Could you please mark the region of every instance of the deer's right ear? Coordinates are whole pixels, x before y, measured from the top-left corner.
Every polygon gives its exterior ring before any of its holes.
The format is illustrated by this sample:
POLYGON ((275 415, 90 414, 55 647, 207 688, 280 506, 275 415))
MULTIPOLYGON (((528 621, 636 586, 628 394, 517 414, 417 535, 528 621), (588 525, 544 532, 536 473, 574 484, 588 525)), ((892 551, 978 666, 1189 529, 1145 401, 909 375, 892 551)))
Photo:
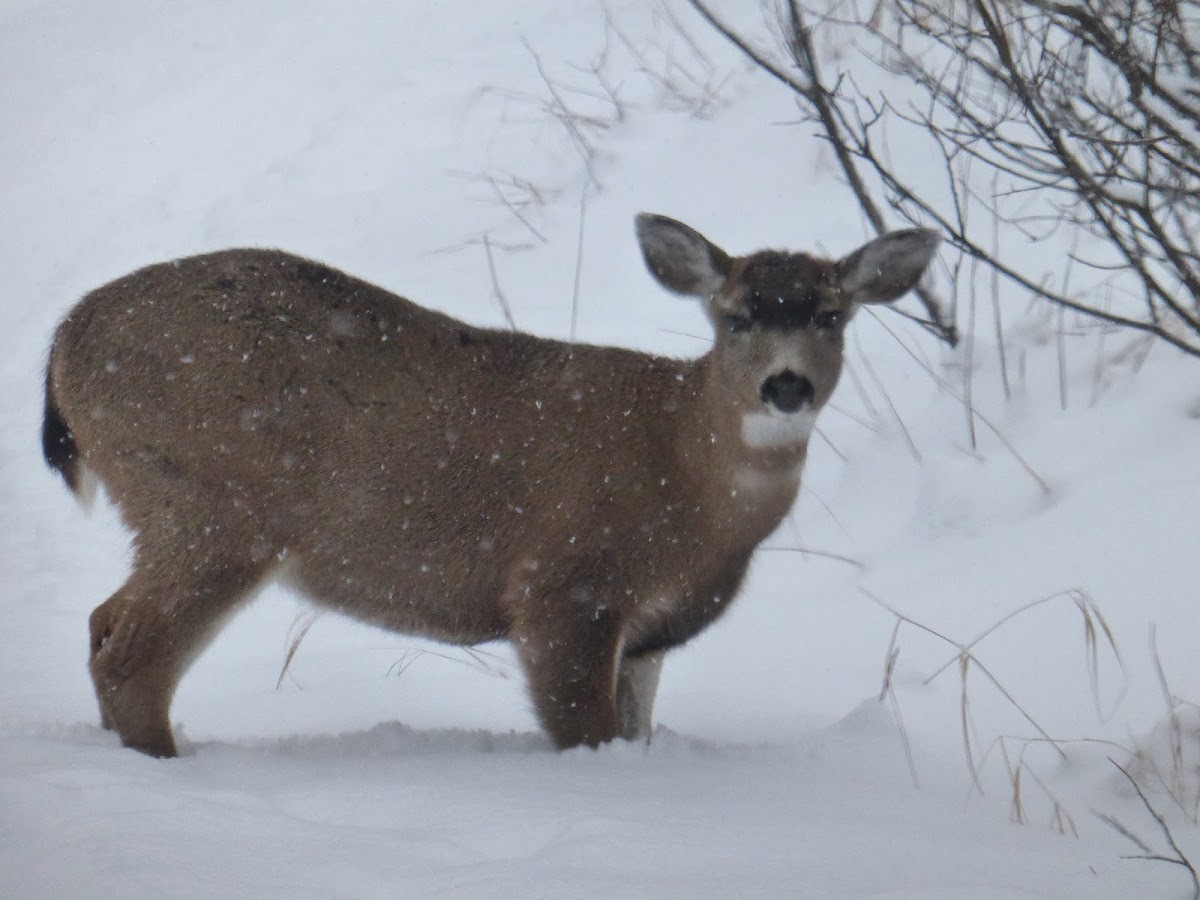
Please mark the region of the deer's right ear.
POLYGON ((658 282, 669 290, 681 294, 704 298, 710 297, 725 283, 731 268, 731 257, 689 226, 668 217, 655 214, 641 213, 636 218, 637 237, 647 266, 658 282))

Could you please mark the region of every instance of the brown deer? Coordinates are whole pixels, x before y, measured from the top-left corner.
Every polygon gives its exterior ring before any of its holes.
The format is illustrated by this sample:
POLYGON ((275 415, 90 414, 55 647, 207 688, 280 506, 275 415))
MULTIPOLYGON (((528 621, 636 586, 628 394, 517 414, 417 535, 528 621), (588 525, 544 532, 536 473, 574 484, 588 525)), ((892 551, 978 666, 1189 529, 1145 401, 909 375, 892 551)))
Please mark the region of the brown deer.
POLYGON ((466 646, 507 637, 520 657, 538 717, 559 748, 648 737, 662 658, 716 620, 736 596, 752 554, 793 505, 815 417, 835 388, 843 360, 843 330, 859 304, 893 302, 918 283, 939 240, 925 229, 891 232, 837 261, 772 250, 733 258, 685 224, 644 213, 635 223, 644 260, 661 286, 701 300, 717 334, 711 350, 697 360, 682 360, 474 327, 314 262, 273 250, 235 249, 147 267, 87 294, 58 328, 47 367, 44 456, 79 496, 97 477, 135 535, 132 575, 90 618, 90 664, 104 727, 116 730, 124 744, 157 757, 177 754, 168 711, 179 679, 228 618, 265 583, 278 578, 319 604, 384 628, 466 646))

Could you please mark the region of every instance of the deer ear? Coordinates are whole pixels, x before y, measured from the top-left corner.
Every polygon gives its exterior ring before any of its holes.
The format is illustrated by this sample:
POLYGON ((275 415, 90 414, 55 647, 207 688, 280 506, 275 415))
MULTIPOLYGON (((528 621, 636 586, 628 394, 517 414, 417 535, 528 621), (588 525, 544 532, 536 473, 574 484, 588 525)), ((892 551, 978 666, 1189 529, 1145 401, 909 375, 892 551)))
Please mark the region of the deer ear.
POLYGON ((923 229, 909 229, 886 234, 869 242, 836 263, 841 288, 856 302, 866 304, 891 302, 899 298, 916 286, 929 264, 940 241, 940 236, 934 231, 923 229))
POLYGON ((658 214, 641 213, 636 218, 636 233, 647 266, 658 282, 669 290, 676 293, 704 298, 710 297, 725 283, 731 268, 731 259, 727 253, 707 240, 704 236, 681 222, 658 214))

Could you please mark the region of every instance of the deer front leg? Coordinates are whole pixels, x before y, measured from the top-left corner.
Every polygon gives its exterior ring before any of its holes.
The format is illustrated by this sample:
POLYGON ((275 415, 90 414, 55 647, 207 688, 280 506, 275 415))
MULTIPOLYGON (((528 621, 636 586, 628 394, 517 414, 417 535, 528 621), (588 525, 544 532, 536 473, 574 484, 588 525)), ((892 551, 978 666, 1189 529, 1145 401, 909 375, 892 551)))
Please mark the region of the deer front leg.
POLYGON ((594 747, 618 737, 620 733, 616 693, 620 630, 618 620, 601 606, 575 603, 568 599, 565 604, 552 603, 542 608, 539 615, 529 616, 512 627, 511 638, 522 661, 532 699, 540 721, 560 750, 583 744, 594 747))

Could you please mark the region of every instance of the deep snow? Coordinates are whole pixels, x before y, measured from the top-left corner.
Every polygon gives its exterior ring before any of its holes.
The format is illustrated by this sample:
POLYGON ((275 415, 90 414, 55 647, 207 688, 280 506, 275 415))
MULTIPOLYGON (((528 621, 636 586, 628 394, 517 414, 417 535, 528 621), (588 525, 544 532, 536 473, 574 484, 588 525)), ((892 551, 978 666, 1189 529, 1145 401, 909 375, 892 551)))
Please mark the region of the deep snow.
MULTIPOLYGON (((86 517, 37 456, 42 369, 52 327, 82 292, 144 263, 231 245, 278 246, 320 259, 478 324, 502 325, 482 236, 518 326, 544 335, 567 336, 578 270, 578 338, 686 355, 704 352, 707 328, 698 309, 663 293, 645 273, 632 236, 632 215, 643 209, 683 218, 735 253, 774 245, 844 254, 865 238, 864 227, 809 129, 797 125, 790 101, 672 5, 714 62, 708 70, 651 4, 609 3, 609 15, 641 55, 636 60, 593 0, 499 4, 258 2, 7 2, 0 5, 0 264, 5 275, 0 419, 0 605, 0 897, 425 896, 1185 897, 1191 888, 1182 868, 1120 857, 1138 851, 1092 813, 1114 816, 1161 851, 1155 826, 1107 758, 1126 764, 1136 745, 1169 751, 1168 711, 1149 645, 1150 626, 1172 692, 1198 698, 1196 558, 1200 392, 1196 363, 1156 347, 1141 367, 1119 356, 1123 338, 1072 337, 1068 344, 1068 408, 1060 409, 1058 361, 1043 320, 1009 295, 1011 352, 1025 360, 1013 402, 1000 398, 996 350, 981 336, 975 350, 975 401, 1050 491, 983 425, 971 451, 959 390, 962 360, 886 313, 854 322, 849 374, 822 420, 794 517, 760 554, 740 601, 726 618, 666 662, 652 746, 553 753, 536 730, 512 656, 500 645, 478 658, 322 615, 309 630, 278 690, 280 666, 308 607, 275 588, 233 622, 185 679, 172 710, 185 755, 167 763, 136 755, 99 728, 85 664, 87 613, 122 581, 127 540, 108 506, 86 517), (1029 745, 1020 790, 1028 825, 1013 824, 1013 787, 994 739, 1038 734, 974 665, 967 672, 973 750, 985 793, 974 792, 963 746, 958 663, 923 685, 957 650, 907 624, 896 635, 895 704, 877 702, 895 619, 882 603, 964 644, 1013 611, 1048 596, 975 646, 976 656, 1047 733, 1077 743, 1029 745), (1079 595, 1094 600, 1120 646, 1125 675, 1100 636, 1097 703, 1090 690, 1079 595), (574 115, 565 128, 538 62, 574 115), (920 787, 914 786, 894 711, 900 710, 920 787), (622 102, 609 102, 592 63, 622 102), (1056 833, 1068 815, 1079 836, 1056 833)), ((1144 780, 1184 849, 1200 860, 1196 829, 1148 774, 1144 780)), ((1186 719, 1184 790, 1196 791, 1195 721, 1186 719)), ((1054 262, 1054 247, 1022 248, 1054 262)))

